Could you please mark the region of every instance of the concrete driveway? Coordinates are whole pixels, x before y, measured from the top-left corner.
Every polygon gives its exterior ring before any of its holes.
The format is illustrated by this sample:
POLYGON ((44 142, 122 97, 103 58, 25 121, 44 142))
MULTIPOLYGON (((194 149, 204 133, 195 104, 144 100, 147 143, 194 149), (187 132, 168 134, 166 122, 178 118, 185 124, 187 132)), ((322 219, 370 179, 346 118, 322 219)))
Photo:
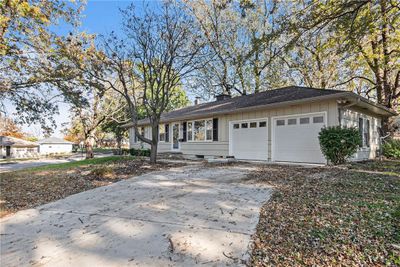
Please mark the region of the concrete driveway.
POLYGON ((220 167, 208 167, 192 165, 148 174, 74 195, 58 201, 41 206, 36 209, 22 211, 1 220, 1 266, 193 266, 235 266, 243 264, 248 258, 248 246, 258 221, 260 206, 270 197, 271 189, 261 185, 245 183, 241 181, 251 169, 251 165, 220 167))

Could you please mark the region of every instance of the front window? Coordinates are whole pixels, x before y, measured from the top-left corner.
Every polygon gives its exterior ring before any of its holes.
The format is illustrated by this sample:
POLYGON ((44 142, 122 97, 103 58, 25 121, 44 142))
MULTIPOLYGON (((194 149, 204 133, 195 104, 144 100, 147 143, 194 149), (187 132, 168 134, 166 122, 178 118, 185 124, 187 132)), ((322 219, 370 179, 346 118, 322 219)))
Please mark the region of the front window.
POLYGON ((213 121, 212 119, 208 119, 206 120, 202 120, 192 121, 187 123, 187 140, 190 141, 212 141, 213 139, 213 121))
POLYGON ((165 126, 166 125, 163 124, 159 125, 159 141, 164 142, 165 142, 166 139, 165 126))
POLYGON ((205 140, 205 121, 203 120, 201 121, 195 121, 194 124, 194 140, 197 141, 201 141, 205 140))
POLYGON ((370 140, 370 122, 368 119, 360 118, 359 119, 359 130, 362 140, 362 146, 365 147, 369 147, 370 145, 369 138, 370 140))
POLYGON ((193 132, 192 134, 193 128, 193 124, 192 122, 188 122, 187 127, 187 137, 188 141, 192 141, 193 139, 193 132))
POLYGON ((213 137, 212 139, 213 127, 213 121, 211 120, 206 120, 206 140, 211 141, 212 141, 213 137))
POLYGON ((369 120, 363 118, 359 118, 358 121, 358 129, 360 133, 362 141, 362 146, 365 147, 369 147, 369 138, 370 134, 369 129, 369 120))

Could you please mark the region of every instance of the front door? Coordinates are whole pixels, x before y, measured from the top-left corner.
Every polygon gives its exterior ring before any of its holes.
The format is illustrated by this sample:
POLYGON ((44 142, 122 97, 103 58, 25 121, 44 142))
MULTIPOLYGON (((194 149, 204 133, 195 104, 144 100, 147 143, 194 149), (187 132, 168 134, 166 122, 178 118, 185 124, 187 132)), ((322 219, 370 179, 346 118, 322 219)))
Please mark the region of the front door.
POLYGON ((179 132, 180 124, 173 124, 172 129, 172 150, 174 150, 176 151, 180 149, 179 138, 179 132))
POLYGON ((11 147, 10 146, 6 146, 6 157, 10 157, 11 155, 11 147))

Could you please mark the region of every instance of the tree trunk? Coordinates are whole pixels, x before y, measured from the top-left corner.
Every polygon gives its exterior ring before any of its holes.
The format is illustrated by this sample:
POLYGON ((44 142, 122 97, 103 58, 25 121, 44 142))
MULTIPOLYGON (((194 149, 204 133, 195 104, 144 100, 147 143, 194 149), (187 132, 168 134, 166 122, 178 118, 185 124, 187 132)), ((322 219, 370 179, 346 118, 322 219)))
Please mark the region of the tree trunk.
POLYGON ((94 141, 95 141, 93 137, 92 136, 88 136, 90 137, 87 137, 85 141, 86 153, 86 159, 89 159, 94 158, 93 149, 94 141))
POLYGON ((152 126, 152 138, 150 146, 151 144, 150 160, 150 164, 156 164, 157 160, 157 156, 158 138, 158 122, 154 123, 153 121, 152 126))
POLYGON ((122 136, 117 136, 116 140, 117 144, 117 152, 118 150, 117 154, 119 155, 122 155, 122 148, 121 150, 122 144, 122 136))

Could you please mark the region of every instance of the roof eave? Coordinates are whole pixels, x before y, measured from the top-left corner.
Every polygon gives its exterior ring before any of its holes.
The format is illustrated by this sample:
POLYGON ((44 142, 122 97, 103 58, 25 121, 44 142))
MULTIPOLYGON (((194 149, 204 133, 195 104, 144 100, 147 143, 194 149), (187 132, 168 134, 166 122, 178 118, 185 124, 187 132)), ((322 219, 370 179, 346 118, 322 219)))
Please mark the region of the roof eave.
MULTIPOLYGON (((204 118, 212 116, 221 115, 227 115, 242 112, 257 111, 257 110, 277 108, 282 106, 302 104, 304 103, 335 99, 344 98, 349 97, 363 102, 373 106, 378 109, 382 111, 381 115, 389 117, 398 115, 397 113, 379 104, 375 103, 352 92, 345 91, 343 92, 334 94, 295 100, 287 101, 265 105, 253 106, 244 108, 240 108, 232 111, 226 111, 210 112, 201 114, 185 116, 181 116, 173 118, 165 119, 161 119, 159 123, 168 123, 176 121, 189 120, 204 118)), ((150 122, 141 122, 139 121, 136 125, 141 126, 148 125, 150 122)), ((133 123, 129 123, 124 125, 125 128, 133 127, 133 123)))
POLYGON ((382 116, 388 117, 400 115, 398 113, 382 105, 369 100, 354 93, 350 92, 349 96, 355 100, 359 102, 361 102, 373 107, 371 110, 376 113, 380 114, 382 116), (378 110, 376 110, 372 109, 374 108, 378 110))
MULTIPOLYGON (((177 121, 196 119, 204 118, 212 116, 221 115, 227 115, 236 113, 241 112, 245 112, 261 110, 266 109, 270 109, 287 105, 293 105, 300 104, 308 102, 313 102, 317 101, 334 99, 346 96, 348 95, 348 92, 338 93, 339 94, 321 96, 289 101, 287 101, 265 105, 251 106, 252 107, 241 108, 234 110, 230 111, 226 111, 210 112, 196 115, 186 116, 182 116, 174 118, 166 119, 161 119, 159 123, 167 123, 177 121)), ((141 122, 139 121, 136 125, 141 126, 148 125, 148 122, 141 122)), ((132 127, 133 125, 132 123, 124 125, 127 127, 132 127)))

